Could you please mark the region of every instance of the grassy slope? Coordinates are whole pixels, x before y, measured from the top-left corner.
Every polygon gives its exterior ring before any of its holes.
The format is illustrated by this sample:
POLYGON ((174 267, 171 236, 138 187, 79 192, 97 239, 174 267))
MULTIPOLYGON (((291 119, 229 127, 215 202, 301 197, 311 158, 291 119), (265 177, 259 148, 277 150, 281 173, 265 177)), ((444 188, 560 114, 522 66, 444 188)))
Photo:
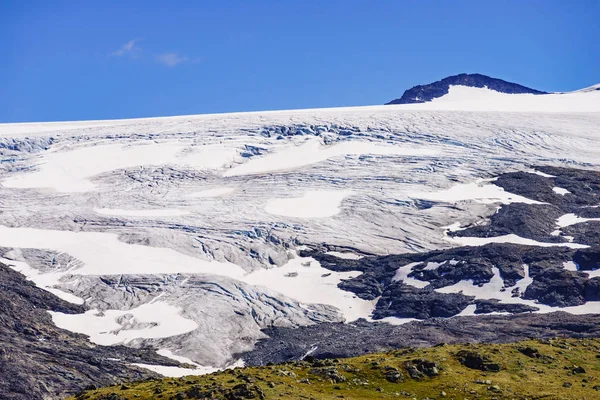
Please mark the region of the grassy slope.
POLYGON ((247 398, 284 399, 383 399, 387 398, 446 399, 600 399, 600 339, 556 339, 549 341, 534 341, 497 345, 450 345, 419 349, 407 349, 352 358, 325 361, 324 369, 336 370, 335 380, 346 379, 338 383, 310 372, 323 369, 308 362, 292 362, 273 366, 240 368, 203 376, 145 381, 80 393, 77 399, 176 399, 199 398, 214 398, 243 399, 247 398), (490 362, 502 364, 501 372, 485 372, 463 366, 457 359, 457 353, 462 349, 489 356, 490 362), (419 358, 434 361, 439 366, 439 374, 433 377, 411 378, 406 368, 406 363, 419 358), (384 375, 395 367, 403 376, 403 382, 394 383, 387 381, 384 375), (519 348, 535 348, 541 357, 530 357, 520 353, 519 348))

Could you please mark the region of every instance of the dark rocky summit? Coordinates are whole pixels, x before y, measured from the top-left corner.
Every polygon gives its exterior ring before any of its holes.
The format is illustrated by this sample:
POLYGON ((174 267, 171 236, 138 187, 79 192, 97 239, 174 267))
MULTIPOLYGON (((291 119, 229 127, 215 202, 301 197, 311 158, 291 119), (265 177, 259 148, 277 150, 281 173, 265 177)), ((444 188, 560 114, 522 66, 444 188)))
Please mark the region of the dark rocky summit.
POLYGON ((85 336, 57 328, 53 323, 47 310, 65 313, 79 313, 84 311, 82 307, 63 301, 52 294, 37 287, 19 273, 0 263, 0 399, 22 399, 26 400, 45 399, 57 399, 78 392, 87 387, 111 385, 121 381, 142 379, 158 376, 148 370, 135 367, 130 363, 139 363, 169 365, 180 365, 173 360, 157 355, 152 349, 141 350, 118 346, 105 347, 92 344, 85 336))
POLYGON ((419 85, 405 91, 401 98, 393 100, 387 104, 401 104, 424 103, 447 94, 451 85, 457 85, 475 87, 481 88, 486 87, 497 92, 512 94, 521 94, 525 93, 536 94, 546 94, 544 92, 513 83, 480 74, 462 74, 451 76, 427 85, 419 85))

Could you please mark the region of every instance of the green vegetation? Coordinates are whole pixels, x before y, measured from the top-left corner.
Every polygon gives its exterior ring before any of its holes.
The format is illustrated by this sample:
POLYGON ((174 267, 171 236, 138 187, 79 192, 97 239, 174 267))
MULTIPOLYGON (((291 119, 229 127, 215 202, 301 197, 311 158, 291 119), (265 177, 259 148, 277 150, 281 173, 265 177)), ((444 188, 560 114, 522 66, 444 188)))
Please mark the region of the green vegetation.
POLYGON ((600 399, 600 339, 555 339, 551 340, 532 340, 510 344, 442 345, 431 348, 398 350, 345 359, 320 360, 312 359, 262 367, 237 368, 208 375, 142 381, 84 392, 73 398, 78 400, 159 399, 332 399, 385 399, 390 398, 423 399, 576 399, 600 399))

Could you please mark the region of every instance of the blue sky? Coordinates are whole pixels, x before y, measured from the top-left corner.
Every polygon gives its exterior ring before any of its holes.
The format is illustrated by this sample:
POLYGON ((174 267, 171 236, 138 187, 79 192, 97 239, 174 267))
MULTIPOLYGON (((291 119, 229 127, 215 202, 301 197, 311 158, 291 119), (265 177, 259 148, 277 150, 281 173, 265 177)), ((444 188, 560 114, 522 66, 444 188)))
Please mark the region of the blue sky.
POLYGON ((0 122, 105 119, 224 112, 382 104, 401 95, 405 89, 461 72, 478 72, 548 91, 567 91, 600 83, 600 22, 600 0, 555 1, 551 0, 455 1, 408 0, 346 1, 329 0, 227 1, 119 1, 1 0, 0 11, 0 122))

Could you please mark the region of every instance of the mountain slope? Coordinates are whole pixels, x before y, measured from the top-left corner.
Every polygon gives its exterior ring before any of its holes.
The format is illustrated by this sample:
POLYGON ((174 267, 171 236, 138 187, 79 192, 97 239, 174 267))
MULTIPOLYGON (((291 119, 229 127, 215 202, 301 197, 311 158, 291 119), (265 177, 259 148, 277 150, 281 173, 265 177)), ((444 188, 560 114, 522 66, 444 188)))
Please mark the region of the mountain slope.
MULTIPOLYGON (((451 86, 448 95, 428 103, 370 107, 189 116, 132 120, 0 125, 0 260, 25 274, 36 286, 73 304, 73 312, 51 307, 41 313, 48 322, 113 354, 117 364, 129 369, 128 351, 141 350, 154 354, 157 360, 135 362, 165 375, 201 374, 239 364, 240 360, 253 364, 341 350, 353 355, 404 345, 402 340, 390 340, 390 335, 408 332, 416 344, 429 344, 442 335, 451 340, 463 332, 456 324, 472 327, 473 340, 506 340, 519 335, 536 336, 548 333, 594 336, 600 299, 599 232, 600 149, 597 145, 600 122, 600 90, 542 95, 501 93, 482 88, 451 86)), ((62 352, 45 360, 48 366, 61 362, 62 352)), ((84 379, 75 379, 73 385, 88 385, 84 379)), ((112 376, 112 363, 104 372, 112 376)), ((18 303, 22 313, 28 303, 18 303)), ((67 391, 74 387, 61 381, 67 391)))
POLYGON ((546 92, 533 89, 514 83, 480 74, 468 74, 464 73, 445 78, 427 85, 419 85, 405 91, 401 98, 390 101, 387 105, 394 104, 403 104, 424 103, 448 94, 450 86, 464 86, 478 88, 486 88, 500 93, 513 94, 546 94, 546 92))
POLYGON ((240 368, 206 376, 146 381, 82 393, 74 398, 78 400, 173 399, 301 399, 385 399, 389 398, 450 399, 550 399, 573 400, 597 398, 600 394, 600 371, 598 367, 598 355, 600 340, 581 339, 577 340, 554 339, 541 341, 527 341, 506 345, 442 345, 427 349, 407 348, 387 353, 377 353, 355 358, 318 360, 309 356, 305 360, 263 367, 240 368))
POLYGON ((125 380, 150 378, 156 375, 147 370, 133 366, 132 363, 168 364, 177 365, 179 364, 160 356, 151 350, 136 350, 121 346, 111 347, 95 346, 83 335, 77 334, 55 327, 47 310, 71 314, 82 312, 84 307, 71 304, 38 287, 5 265, 0 262, 0 383, 0 399, 39 399, 60 398, 79 391, 85 387, 107 385, 125 380))

